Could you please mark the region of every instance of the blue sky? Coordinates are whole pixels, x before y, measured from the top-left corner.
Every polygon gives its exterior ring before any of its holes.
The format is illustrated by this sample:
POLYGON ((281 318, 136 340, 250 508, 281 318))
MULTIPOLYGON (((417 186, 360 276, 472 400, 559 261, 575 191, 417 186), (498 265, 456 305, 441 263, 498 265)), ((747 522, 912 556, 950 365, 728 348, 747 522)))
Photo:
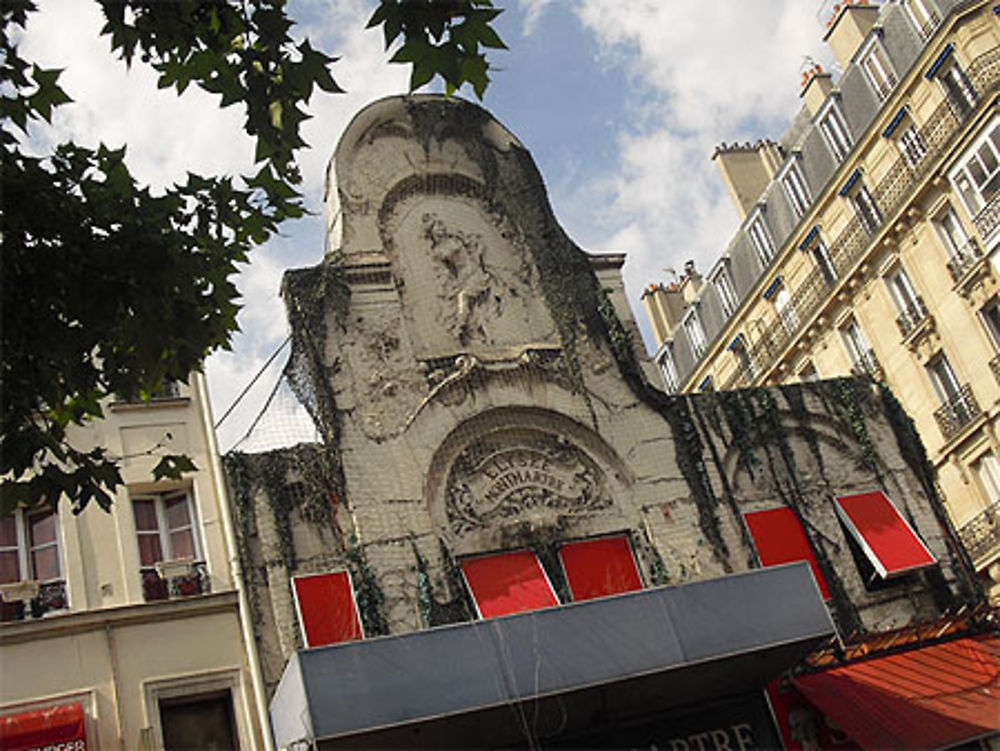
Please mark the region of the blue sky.
MULTIPOLYGON (((482 103, 530 149, 546 182, 555 213, 571 237, 589 252, 626 252, 625 283, 639 323, 645 328, 637 296, 644 284, 666 278, 665 267, 680 269, 689 258, 706 271, 737 229, 738 219, 710 157, 717 143, 779 137, 801 104, 798 95, 799 71, 807 55, 827 64, 830 58, 821 40, 824 3, 798 0, 494 0, 504 10, 497 27, 511 50, 492 55, 493 81, 482 103)), ((185 172, 248 174, 252 166, 252 147, 235 109, 220 111, 213 97, 191 88, 181 97, 155 88, 155 74, 138 64, 129 72, 109 55, 97 5, 83 0, 41 0, 22 42, 22 51, 42 65, 66 68, 62 82, 76 103, 57 110, 52 127, 32 132, 37 148, 69 138, 88 145, 128 145, 128 162, 136 176, 156 187, 183 179, 185 172)), ((405 92, 409 71, 388 63, 380 32, 363 30, 375 0, 291 0, 288 11, 315 46, 342 57, 333 70, 346 95, 314 97, 305 134, 312 148, 301 156, 308 205, 320 212, 324 167, 345 125, 362 106, 381 96, 405 92)), ((277 293, 283 269, 319 263, 323 254, 322 217, 318 215, 286 226, 282 235, 256 251, 238 281, 244 305, 232 351, 212 355, 206 366, 215 413, 221 414, 286 336, 284 313, 277 293)), ((273 367, 220 432, 221 447, 228 448, 257 414, 279 372, 273 367)))

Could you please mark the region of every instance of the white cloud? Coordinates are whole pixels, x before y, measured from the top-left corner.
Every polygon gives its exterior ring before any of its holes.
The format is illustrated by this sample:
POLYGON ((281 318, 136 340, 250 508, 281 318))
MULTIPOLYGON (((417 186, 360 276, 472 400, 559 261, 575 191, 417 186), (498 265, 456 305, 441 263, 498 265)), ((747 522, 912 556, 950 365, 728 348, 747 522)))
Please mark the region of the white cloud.
MULTIPOLYGON (((710 156, 718 142, 780 136, 800 105, 797 83, 804 55, 827 60, 813 6, 798 0, 755 0, 751 2, 662 0, 622 2, 615 0, 587 0, 576 7, 579 18, 598 40, 606 63, 622 66, 630 81, 630 125, 618 133, 619 167, 577 191, 600 221, 579 229, 590 247, 629 253, 625 279, 631 301, 636 302, 644 284, 665 278, 663 267, 681 268, 687 259, 694 259, 703 272, 723 252, 738 227, 738 218, 710 156), (607 201, 605 211, 596 211, 600 201, 607 201)), ((637 318, 648 335, 643 315, 637 318)))

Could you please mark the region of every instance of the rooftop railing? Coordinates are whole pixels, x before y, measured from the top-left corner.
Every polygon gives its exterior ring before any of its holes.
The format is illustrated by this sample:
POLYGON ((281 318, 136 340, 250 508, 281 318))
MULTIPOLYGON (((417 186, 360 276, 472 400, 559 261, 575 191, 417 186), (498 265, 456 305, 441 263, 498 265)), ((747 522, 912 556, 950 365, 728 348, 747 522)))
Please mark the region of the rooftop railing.
MULTIPOLYGON (((894 219, 907 204, 916 186, 937 164, 937 158, 945 152, 952 138, 969 118, 973 111, 958 107, 947 98, 935 110, 919 130, 928 150, 927 156, 916 165, 911 165, 901 155, 871 192, 880 213, 879 230, 894 219)), ((789 307, 799 325, 793 329, 788 328, 786 320, 778 317, 762 330, 754 341, 749 342, 748 355, 757 363, 777 363, 778 356, 827 302, 835 290, 824 278, 820 268, 816 266, 790 296, 789 307)), ((829 245, 830 255, 836 268, 842 272, 848 272, 868 253, 880 232, 869 233, 856 215, 829 245)), ((994 49, 976 58, 965 72, 979 102, 1000 88, 1000 49, 994 49)), ((738 368, 719 384, 723 390, 750 385, 756 378, 766 377, 769 369, 763 367, 752 378, 746 368, 738 368)), ((1000 224, 1000 202, 992 201, 987 208, 995 206, 996 219, 989 219, 1000 224)), ((980 225, 989 226, 985 219, 975 226, 982 232, 980 225)))
POLYGON ((1000 500, 996 500, 992 504, 963 525, 958 531, 963 544, 973 561, 978 561, 986 556, 992 551, 1000 548, 1000 500))

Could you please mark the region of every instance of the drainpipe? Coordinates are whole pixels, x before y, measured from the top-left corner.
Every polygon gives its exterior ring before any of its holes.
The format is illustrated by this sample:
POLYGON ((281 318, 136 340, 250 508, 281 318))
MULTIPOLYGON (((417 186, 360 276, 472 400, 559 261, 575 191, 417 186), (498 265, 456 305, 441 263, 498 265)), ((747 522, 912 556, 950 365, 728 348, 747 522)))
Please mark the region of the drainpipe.
POLYGON ((206 436, 211 473, 219 504, 224 538, 229 554, 229 563, 234 586, 238 595, 240 625, 247 651, 260 731, 263 737, 265 751, 274 751, 274 747, 266 701, 266 694, 255 636, 251 620, 250 605, 242 572, 230 509, 228 492, 224 477, 204 375, 196 372, 191 375, 202 413, 202 426, 206 436))
POLYGON ((110 624, 105 623, 104 629, 111 671, 111 697, 114 708, 114 712, 117 740, 119 751, 125 751, 124 724, 120 699, 120 676, 116 645, 110 624))

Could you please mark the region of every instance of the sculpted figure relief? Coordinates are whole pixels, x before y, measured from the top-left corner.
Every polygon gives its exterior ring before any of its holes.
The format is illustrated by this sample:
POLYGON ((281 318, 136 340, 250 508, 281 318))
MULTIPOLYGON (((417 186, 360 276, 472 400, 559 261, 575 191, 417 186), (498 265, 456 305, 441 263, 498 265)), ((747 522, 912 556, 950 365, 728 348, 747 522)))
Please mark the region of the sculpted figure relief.
POLYGON ((500 316, 502 309, 502 297, 494 292, 501 282, 489 268, 484 257, 484 249, 480 236, 448 229, 441 219, 430 213, 425 213, 422 218, 423 235, 431 244, 431 257, 438 265, 436 274, 443 294, 454 301, 454 306, 444 308, 442 324, 464 345, 473 340, 488 343, 492 341, 487 322, 500 316))

